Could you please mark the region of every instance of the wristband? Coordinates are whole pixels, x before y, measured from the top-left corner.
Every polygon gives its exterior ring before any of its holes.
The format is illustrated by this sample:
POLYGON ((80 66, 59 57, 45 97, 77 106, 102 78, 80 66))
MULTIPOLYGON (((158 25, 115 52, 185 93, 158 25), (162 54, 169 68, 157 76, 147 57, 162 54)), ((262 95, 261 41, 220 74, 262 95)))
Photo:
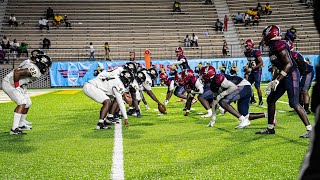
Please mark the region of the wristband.
POLYGON ((15 88, 19 87, 19 82, 14 82, 14 86, 15 88))
POLYGON ((280 73, 281 75, 286 76, 287 76, 287 73, 282 70, 280 73))

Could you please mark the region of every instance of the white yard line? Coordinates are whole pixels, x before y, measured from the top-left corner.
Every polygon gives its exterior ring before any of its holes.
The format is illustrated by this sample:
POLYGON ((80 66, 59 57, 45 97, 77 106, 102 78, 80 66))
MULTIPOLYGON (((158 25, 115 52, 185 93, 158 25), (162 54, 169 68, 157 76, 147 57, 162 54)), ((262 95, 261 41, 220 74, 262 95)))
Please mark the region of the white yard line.
POLYGON ((123 152, 123 148, 122 129, 122 121, 120 120, 118 125, 116 122, 115 127, 115 131, 114 144, 113 157, 112 172, 111 179, 114 180, 124 180, 124 167, 123 152))
MULTIPOLYGON (((28 90, 28 95, 31 97, 37 96, 49 93, 55 91, 55 89, 32 89, 28 90)), ((6 103, 11 101, 11 100, 3 90, 0 90, 0 103, 6 103)))

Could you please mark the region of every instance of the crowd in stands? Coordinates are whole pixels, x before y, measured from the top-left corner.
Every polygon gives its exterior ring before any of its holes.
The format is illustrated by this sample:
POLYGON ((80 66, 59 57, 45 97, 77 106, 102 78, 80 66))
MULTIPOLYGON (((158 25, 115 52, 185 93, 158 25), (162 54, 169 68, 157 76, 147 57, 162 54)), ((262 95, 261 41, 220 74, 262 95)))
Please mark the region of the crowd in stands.
POLYGON ((25 53, 28 58, 28 44, 27 44, 23 42, 19 43, 16 38, 12 41, 11 42, 7 36, 3 36, 2 40, 1 41, 1 48, 0 63, 7 62, 8 62, 8 57, 7 59, 6 54, 10 52, 11 53, 14 55, 14 58, 19 57, 23 53, 25 53))
POLYGON ((259 26, 259 22, 263 15, 264 16, 271 15, 272 11, 269 3, 266 3, 265 7, 264 5, 263 7, 259 2, 255 8, 249 8, 242 16, 241 12, 237 12, 239 13, 233 17, 233 22, 236 24, 242 24, 242 23, 246 26, 255 26, 255 25, 259 26))

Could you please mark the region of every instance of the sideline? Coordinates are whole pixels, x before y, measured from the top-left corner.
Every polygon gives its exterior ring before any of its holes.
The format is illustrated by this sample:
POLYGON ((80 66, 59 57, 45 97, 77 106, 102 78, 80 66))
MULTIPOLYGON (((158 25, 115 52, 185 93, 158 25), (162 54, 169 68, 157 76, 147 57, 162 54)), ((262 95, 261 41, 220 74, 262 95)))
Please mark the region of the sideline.
POLYGON ((111 179, 114 180, 124 180, 124 169, 123 152, 123 148, 122 129, 122 122, 120 119, 119 123, 117 123, 113 126, 115 127, 114 142, 113 156, 112 161, 113 161, 112 166, 112 170, 111 179))

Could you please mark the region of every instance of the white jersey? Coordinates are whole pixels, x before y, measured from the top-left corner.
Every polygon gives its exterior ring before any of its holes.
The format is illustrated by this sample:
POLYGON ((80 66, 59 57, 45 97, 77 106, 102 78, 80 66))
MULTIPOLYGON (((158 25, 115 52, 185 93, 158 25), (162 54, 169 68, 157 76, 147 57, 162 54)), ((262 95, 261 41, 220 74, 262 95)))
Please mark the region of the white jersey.
MULTIPOLYGON (((22 77, 19 81, 20 86, 22 85, 26 85, 25 86, 30 83, 31 83, 37 79, 40 78, 41 74, 40 70, 39 69, 31 60, 28 59, 24 61, 19 65, 18 69, 28 69, 31 75, 31 77, 22 77)), ((5 76, 3 80, 9 83, 13 86, 14 82, 13 75, 14 77, 14 70, 5 76)))
POLYGON ((152 85, 152 80, 148 73, 145 71, 143 71, 144 75, 145 73, 146 79, 142 84, 143 91, 144 90, 153 90, 151 89, 152 85))
POLYGON ((113 87, 115 87, 122 95, 126 90, 122 82, 118 76, 110 77, 103 79, 99 76, 95 78, 89 81, 89 83, 100 89, 106 94, 110 96, 114 96, 113 87))

